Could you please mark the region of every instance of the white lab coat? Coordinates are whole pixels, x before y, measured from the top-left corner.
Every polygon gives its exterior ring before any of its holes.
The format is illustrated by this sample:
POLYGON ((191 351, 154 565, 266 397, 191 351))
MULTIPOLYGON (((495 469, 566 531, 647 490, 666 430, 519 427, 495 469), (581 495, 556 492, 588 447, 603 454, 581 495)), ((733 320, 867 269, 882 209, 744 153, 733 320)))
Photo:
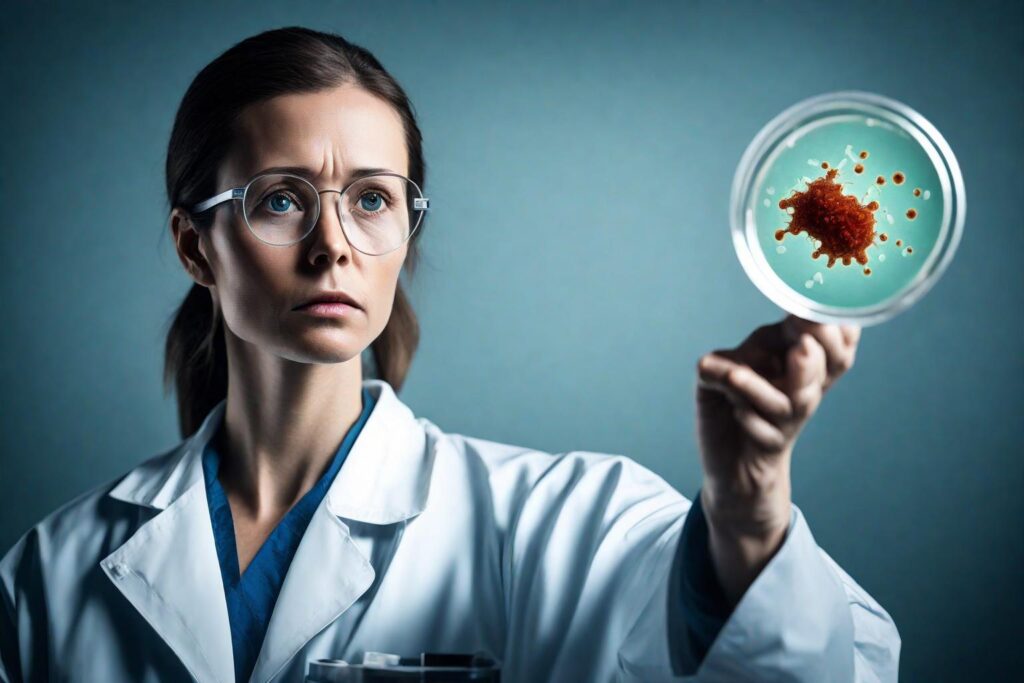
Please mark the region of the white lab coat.
MULTIPOLYGON (((679 600, 668 592, 677 544, 690 502, 658 476, 625 456, 577 451, 558 455, 446 432, 411 411, 383 380, 365 379, 378 401, 307 529, 285 577, 251 681, 303 681, 309 660, 332 657, 359 663, 365 650, 417 656, 421 651, 488 652, 502 661, 505 683, 553 681, 896 681, 900 639, 891 617, 817 546, 798 508, 782 548, 748 589, 693 677, 674 675, 672 651, 683 654, 685 638, 670 636, 669 622, 679 624, 679 600)), ((161 681, 191 680, 229 683, 234 680, 228 616, 199 457, 224 413, 222 400, 192 436, 113 481, 71 501, 28 531, 0 561, 0 680, 161 681)))

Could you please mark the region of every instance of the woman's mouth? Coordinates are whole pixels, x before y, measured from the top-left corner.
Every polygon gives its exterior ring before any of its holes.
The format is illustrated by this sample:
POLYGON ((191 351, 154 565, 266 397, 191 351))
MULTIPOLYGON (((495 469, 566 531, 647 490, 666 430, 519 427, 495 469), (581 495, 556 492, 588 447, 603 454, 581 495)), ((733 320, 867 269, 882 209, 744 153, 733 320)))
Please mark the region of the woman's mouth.
POLYGON ((297 311, 320 317, 345 317, 350 316, 362 310, 346 303, 336 302, 316 302, 297 308, 297 311))

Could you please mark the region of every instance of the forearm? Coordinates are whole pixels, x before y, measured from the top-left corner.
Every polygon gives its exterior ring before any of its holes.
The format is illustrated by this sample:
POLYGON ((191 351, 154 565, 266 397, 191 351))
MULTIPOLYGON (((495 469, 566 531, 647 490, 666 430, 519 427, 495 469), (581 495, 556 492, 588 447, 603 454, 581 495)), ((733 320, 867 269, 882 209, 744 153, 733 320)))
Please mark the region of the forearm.
POLYGON ((735 607, 747 589, 783 544, 791 516, 789 477, 783 477, 753 503, 734 491, 728 492, 716 491, 713 486, 703 486, 700 493, 708 528, 708 541, 710 556, 730 608, 735 607))

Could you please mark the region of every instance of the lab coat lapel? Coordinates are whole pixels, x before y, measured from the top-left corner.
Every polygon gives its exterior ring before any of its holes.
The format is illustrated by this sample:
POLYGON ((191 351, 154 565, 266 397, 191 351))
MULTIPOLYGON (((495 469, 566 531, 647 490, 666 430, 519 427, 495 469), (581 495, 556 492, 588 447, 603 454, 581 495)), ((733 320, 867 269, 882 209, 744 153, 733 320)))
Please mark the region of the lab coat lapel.
POLYGON ((199 430, 172 453, 142 464, 126 476, 110 493, 111 497, 159 510, 157 514, 138 529, 130 539, 101 561, 101 566, 113 583, 177 655, 193 676, 200 681, 231 683, 234 679, 232 648, 226 603, 201 469, 201 452, 221 420, 225 403, 221 401, 208 415, 199 430))
POLYGON ((255 665, 251 681, 268 681, 314 636, 352 606, 369 588, 375 577, 374 569, 351 537, 347 525, 328 512, 322 503, 306 530, 289 568, 271 616, 260 654, 255 665))
POLYGON ((373 556, 374 535, 353 534, 352 521, 378 525, 388 525, 406 520, 420 513, 426 505, 433 452, 427 452, 425 430, 407 406, 399 400, 389 384, 381 380, 368 379, 363 382, 377 398, 374 408, 356 439, 342 467, 310 522, 292 560, 273 611, 251 681, 270 681, 308 641, 347 611, 373 584, 376 572, 369 559, 373 556))

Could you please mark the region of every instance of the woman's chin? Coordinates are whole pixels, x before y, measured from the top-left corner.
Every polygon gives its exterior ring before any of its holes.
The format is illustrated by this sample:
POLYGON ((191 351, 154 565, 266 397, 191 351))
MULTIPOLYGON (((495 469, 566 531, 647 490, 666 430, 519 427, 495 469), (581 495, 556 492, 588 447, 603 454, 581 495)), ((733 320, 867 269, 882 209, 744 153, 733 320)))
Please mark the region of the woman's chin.
POLYGON ((321 363, 336 363, 345 362, 360 355, 367 345, 363 340, 361 335, 357 336, 349 330, 339 329, 331 330, 322 329, 299 334, 300 338, 292 341, 288 346, 288 351, 283 355, 298 362, 321 363))

